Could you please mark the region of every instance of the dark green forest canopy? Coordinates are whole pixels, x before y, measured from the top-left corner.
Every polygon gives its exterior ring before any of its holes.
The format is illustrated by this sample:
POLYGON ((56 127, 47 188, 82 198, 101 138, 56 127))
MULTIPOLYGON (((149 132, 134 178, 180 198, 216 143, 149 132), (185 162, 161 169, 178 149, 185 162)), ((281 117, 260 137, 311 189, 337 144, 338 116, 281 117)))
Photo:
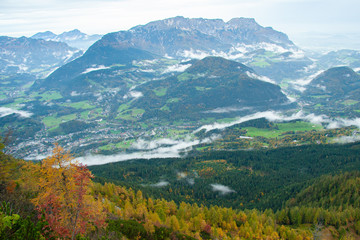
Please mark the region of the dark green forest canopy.
POLYGON ((97 176, 97 181, 113 181, 137 189, 141 189, 146 195, 157 198, 162 197, 179 202, 183 201, 211 205, 218 205, 236 208, 255 208, 262 209, 271 208, 275 210, 281 208, 285 201, 293 197, 313 180, 321 175, 346 171, 360 170, 360 143, 353 143, 344 145, 311 145, 296 147, 288 147, 271 150, 237 151, 215 151, 185 158, 138 160, 134 160, 90 167, 91 171, 97 176), (222 195, 220 191, 215 191, 211 184, 220 184, 229 188, 230 192, 222 195), (162 183, 162 188, 155 184, 162 183))

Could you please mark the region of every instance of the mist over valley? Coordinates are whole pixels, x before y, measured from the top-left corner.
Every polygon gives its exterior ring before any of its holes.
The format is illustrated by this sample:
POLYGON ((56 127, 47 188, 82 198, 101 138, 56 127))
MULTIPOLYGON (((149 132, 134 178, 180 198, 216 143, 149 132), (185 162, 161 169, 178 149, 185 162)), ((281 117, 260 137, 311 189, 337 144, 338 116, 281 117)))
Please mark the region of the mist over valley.
POLYGON ((205 1, 150 1, 138 0, 106 1, 94 0, 50 1, 2 0, 0 4, 0 68, 0 239, 89 239, 147 239, 151 240, 180 239, 193 240, 226 239, 360 239, 360 46, 358 42, 359 3, 354 0, 344 1, 221 0, 205 1))
MULTIPOLYGON (((57 142, 72 152, 79 161, 92 165, 141 158, 158 158, 179 157, 191 151, 224 138, 223 132, 234 126, 244 122, 263 118, 274 123, 297 121, 321 126, 320 131, 336 128, 358 127, 359 112, 358 75, 354 70, 360 68, 359 53, 354 50, 339 50, 326 53, 309 53, 296 46, 285 34, 270 28, 264 28, 253 19, 235 18, 227 22, 211 19, 175 17, 133 27, 128 31, 122 31, 106 34, 101 38, 97 35, 90 38, 77 30, 58 35, 47 32, 40 33, 27 40, 40 47, 58 46, 52 41, 64 41, 63 45, 90 40, 95 42, 82 55, 66 61, 60 59, 60 67, 45 75, 34 74, 34 70, 21 63, 17 69, 8 67, 1 70, 2 81, 1 100, 1 129, 3 136, 8 131, 12 132, 12 141, 8 151, 17 156, 29 159, 38 159, 51 153, 53 143, 57 142), (348 67, 336 68, 340 64, 348 67), (206 133, 216 131, 212 136, 206 133)), ((3 49, 10 53, 15 45, 6 42, 15 40, 3 38, 3 49)), ((253 137, 247 128, 243 134, 238 136, 239 142, 253 137)), ((352 136, 339 136, 339 142, 347 142, 357 137, 352 136)), ((259 148, 258 143, 246 144, 239 149, 259 148)), ((39 50, 25 47, 23 51, 30 51, 33 55, 39 50)), ((1 60, 13 64, 8 57, 2 57, 1 60)), ((333 137, 325 142, 338 141, 333 137)), ((261 146, 268 147, 266 140, 261 146)), ((54 48, 54 55, 59 50, 54 48)), ((31 64, 36 64, 35 57, 31 64)))

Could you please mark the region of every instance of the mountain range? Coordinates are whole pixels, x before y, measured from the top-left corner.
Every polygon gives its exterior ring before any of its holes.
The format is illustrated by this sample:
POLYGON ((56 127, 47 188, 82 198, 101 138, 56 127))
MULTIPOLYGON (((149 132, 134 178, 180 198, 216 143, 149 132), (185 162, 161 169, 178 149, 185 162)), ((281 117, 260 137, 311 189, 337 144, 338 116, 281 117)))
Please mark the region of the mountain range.
POLYGON ((33 39, 24 37, 18 38, 14 38, 2 36, 0 39, 0 72, 4 74, 28 73, 42 77, 55 69, 76 58, 82 55, 82 51, 71 47, 64 43, 51 41, 47 41, 40 39, 33 39))
POLYGON ((25 135, 32 137, 46 150, 51 141, 47 137, 56 137, 58 141, 68 144, 75 140, 86 149, 116 149, 123 139, 155 136, 168 137, 167 131, 183 132, 181 128, 190 126, 194 128, 217 121, 250 115, 260 111, 285 110, 290 114, 299 109, 298 102, 306 112, 338 116, 359 117, 359 102, 358 91, 359 51, 343 50, 322 54, 305 52, 295 45, 285 34, 268 27, 261 27, 254 19, 236 18, 226 22, 219 19, 212 19, 175 17, 137 26, 128 30, 106 34, 89 47, 85 53, 58 41, 67 41, 91 38, 76 30, 58 35, 50 32, 39 33, 30 38, 16 38, 2 37, 1 56, 2 65, 0 103, 7 115, 3 117, 8 125, 0 127, 4 132, 9 125, 20 131, 13 134, 18 137, 24 132, 23 125, 33 126, 34 132, 25 135), (31 115, 31 122, 6 113, 18 114, 10 109, 22 110, 31 115), (157 128, 162 128, 159 135, 155 134, 157 128), (125 129, 120 135, 118 128, 125 129), (90 126, 85 129, 78 126, 90 126), (101 136, 102 142, 96 141, 101 136), (337 67, 342 64, 348 67, 337 67))
POLYGON ((83 50, 85 50, 94 43, 102 37, 102 35, 97 34, 89 35, 81 32, 77 29, 75 29, 70 31, 59 34, 58 35, 50 31, 40 32, 32 36, 31 38, 36 39, 42 39, 47 41, 51 41, 62 42, 67 43, 69 46, 83 50))
MULTIPOLYGON (((91 46, 83 56, 57 70, 50 76, 48 81, 54 82, 63 79, 72 81, 89 68, 105 67, 109 67, 115 64, 129 64, 134 61, 167 57, 185 59, 193 58, 193 55, 200 55, 200 59, 208 55, 230 55, 234 58, 244 57, 245 58, 253 58, 250 56, 244 56, 244 54, 261 48, 267 48, 280 49, 285 52, 289 49, 296 51, 297 47, 290 41, 286 35, 270 28, 265 28, 257 24, 254 19, 239 18, 233 19, 226 23, 222 20, 200 19, 191 19, 180 17, 173 18, 152 22, 142 26, 137 26, 127 31, 121 31, 108 34, 91 46), (245 51, 244 47, 249 49, 245 51)), ((278 57, 291 59, 292 53, 278 57)))

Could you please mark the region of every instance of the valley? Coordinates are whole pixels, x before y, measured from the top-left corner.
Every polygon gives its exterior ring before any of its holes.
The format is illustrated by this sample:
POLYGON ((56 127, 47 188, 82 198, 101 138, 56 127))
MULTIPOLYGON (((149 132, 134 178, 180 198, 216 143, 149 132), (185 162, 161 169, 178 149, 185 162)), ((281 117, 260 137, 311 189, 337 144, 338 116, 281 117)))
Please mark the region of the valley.
POLYGON ((359 188, 360 112, 360 50, 341 50, 322 52, 304 50, 293 43, 285 33, 260 25, 252 18, 235 18, 225 21, 219 19, 187 18, 179 16, 138 25, 129 29, 105 34, 85 34, 76 29, 59 34, 48 31, 22 38, 0 37, 0 201, 0 238, 9 239, 265 239, 359 239, 360 227, 359 188), (13 205, 19 214, 12 212, 13 205))
MULTIPOLYGON (((108 34, 93 45, 81 56, 57 69, 45 78, 33 74, 33 69, 27 73, 15 73, 3 70, 0 97, 2 135, 8 134, 11 139, 7 152, 21 158, 38 159, 49 154, 56 141, 78 157, 93 155, 132 154, 136 152, 143 156, 162 148, 173 157, 193 149, 202 150, 275 148, 282 146, 340 142, 339 138, 357 139, 358 118, 360 114, 360 99, 355 86, 345 87, 339 85, 342 78, 350 79, 356 84, 359 75, 350 68, 356 69, 360 67, 356 51, 341 51, 328 53, 324 55, 309 55, 297 47, 282 33, 271 31, 261 37, 257 32, 261 27, 255 21, 242 18, 226 23, 217 21, 205 23, 200 19, 181 18, 174 18, 174 25, 163 26, 168 20, 159 21, 136 27, 131 31, 138 37, 147 39, 147 28, 152 26, 162 34, 168 34, 169 39, 183 31, 175 26, 189 26, 196 23, 207 28, 229 26, 237 30, 219 46, 221 35, 198 29, 189 30, 186 40, 182 37, 172 41, 185 41, 165 46, 166 52, 165 57, 158 56, 164 52, 149 52, 158 42, 152 39, 147 46, 130 37, 130 41, 134 41, 134 49, 122 44, 114 45, 113 41, 128 38, 124 32, 108 34), (246 128, 233 126, 241 117, 252 121, 255 117, 267 119, 269 127, 255 126, 246 128), (252 41, 241 38, 242 30, 236 24, 247 26, 255 34, 252 41), (198 49, 188 48, 195 39, 207 36, 208 42, 198 49), (210 125, 220 125, 225 123, 224 127, 215 131, 201 130, 210 125), (331 68, 339 64, 347 64, 348 68, 331 68), (267 118, 267 112, 277 115, 275 119, 267 118), (281 42, 274 42, 272 38, 278 35, 281 42), (318 83, 324 77, 333 81, 318 83), (139 147, 139 141, 147 146, 139 147), (26 114, 19 115, 18 110, 26 114), (322 70, 328 70, 321 75, 322 70)), ((40 33, 36 38, 42 37, 51 42, 57 37, 49 33, 40 33)), ((85 36, 75 30, 65 34, 78 34, 77 40, 85 36)))

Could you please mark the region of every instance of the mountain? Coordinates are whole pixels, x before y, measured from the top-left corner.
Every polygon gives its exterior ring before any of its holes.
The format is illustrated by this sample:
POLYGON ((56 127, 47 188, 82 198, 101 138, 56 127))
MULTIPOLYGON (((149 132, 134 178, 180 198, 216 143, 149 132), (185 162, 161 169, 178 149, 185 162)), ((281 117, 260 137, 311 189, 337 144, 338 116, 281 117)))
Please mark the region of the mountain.
POLYGON ((246 108, 254 108, 258 110, 270 109, 274 109, 282 107, 288 103, 288 99, 281 91, 280 87, 271 83, 256 79, 256 75, 252 69, 244 65, 237 62, 218 57, 208 57, 194 63, 183 72, 169 78, 162 80, 148 82, 139 86, 132 90, 132 93, 137 93, 139 97, 131 103, 131 107, 146 110, 142 118, 163 117, 168 119, 185 118, 197 118, 204 115, 209 115, 213 109, 225 108, 239 109, 246 108))
POLYGON ((42 39, 48 41, 66 42, 69 46, 80 49, 85 50, 87 49, 94 43, 102 37, 103 36, 98 34, 90 35, 81 32, 77 29, 73 29, 75 30, 64 32, 58 35, 55 34, 50 31, 42 32, 40 32, 32 36, 31 38, 36 39, 42 39))
MULTIPOLYGON (((255 61, 254 65, 258 67, 263 68, 262 62, 268 59, 276 65, 283 59, 288 70, 291 67, 291 71, 285 70, 281 70, 282 74, 274 74, 279 77, 279 81, 289 73, 292 72, 296 73, 300 70, 312 62, 298 65, 299 59, 295 55, 287 51, 298 51, 297 47, 290 41, 286 35, 270 28, 265 28, 256 23, 254 19, 240 18, 233 19, 227 22, 219 19, 192 19, 181 17, 167 19, 153 22, 132 28, 128 31, 121 31, 107 34, 101 39, 92 45, 82 57, 71 63, 67 64, 56 71, 43 83, 48 86, 52 85, 57 86, 58 81, 74 83, 74 79, 78 77, 89 69, 104 68, 108 68, 116 64, 128 64, 137 61, 149 59, 159 59, 163 56, 177 59, 202 58, 209 55, 224 55, 228 58, 249 62, 251 58, 255 61), (266 59, 260 59, 253 56, 259 48, 263 49, 263 54, 266 59), (274 51, 278 54, 269 54, 268 51, 274 51), (268 57, 273 55, 273 60, 268 57), (246 55, 249 51, 250 55, 246 55)), ((42 34, 45 36, 53 36, 48 32, 42 34)), ((108 77, 103 74, 103 79, 108 77)), ((252 61, 248 64, 252 65, 252 61)))
POLYGON ((336 68, 331 68, 314 78, 307 87, 305 94, 316 95, 324 96, 327 95, 329 100, 344 100, 349 99, 360 100, 360 75, 355 72, 349 67, 334 67, 336 68))
POLYGON ((288 38, 285 34, 281 33, 270 28, 265 28, 256 23, 255 19, 241 18, 235 18, 227 22, 220 19, 206 19, 200 18, 192 19, 181 17, 176 17, 163 20, 151 22, 145 25, 136 26, 128 31, 122 31, 110 34, 120 43, 127 44, 149 51, 151 51, 159 55, 168 55, 174 57, 185 57, 192 52, 202 51, 210 53, 215 51, 229 52, 233 48, 242 45, 257 44, 264 43, 277 45, 288 48, 295 46, 288 38))
POLYGON ((296 197, 287 202, 287 206, 299 206, 322 207, 326 209, 333 208, 345 208, 348 206, 352 206, 356 208, 360 207, 359 185, 360 181, 360 172, 356 171, 347 172, 336 175, 324 175, 316 180, 313 184, 304 189, 296 195, 296 197))
MULTIPOLYGON (((69 94, 71 91, 88 92, 90 87, 94 86, 93 81, 94 81, 101 86, 106 86, 119 87, 119 81, 124 84, 126 80, 118 70, 131 70, 133 61, 150 60, 154 59, 155 55, 149 52, 140 49, 132 48, 124 48, 120 46, 108 44, 103 41, 98 41, 88 49, 84 55, 66 64, 54 72, 44 80, 38 81, 33 87, 37 89, 41 88, 51 90, 59 90, 65 94, 69 94)), ((100 89, 98 88, 93 88, 94 92, 100 89)))
POLYGON ((338 114, 342 114, 345 116, 357 116, 360 114, 356 111, 360 106, 360 75, 350 68, 348 67, 335 67, 323 72, 316 77, 306 86, 306 90, 302 94, 301 99, 308 104, 309 104, 313 111, 331 115, 338 114))
POLYGON ((338 66, 347 66, 354 69, 355 68, 360 68, 360 51, 354 50, 350 50, 342 49, 344 50, 332 51, 327 53, 321 56, 318 60, 319 64, 325 68, 327 69, 330 68, 338 66))
POLYGON ((2 36, 0 39, 0 63, 0 73, 4 74, 27 73, 39 76, 47 75, 50 72, 68 62, 78 57, 83 53, 80 50, 70 47, 66 44, 52 41, 47 41, 40 39, 35 39, 23 37, 17 38, 2 36))
POLYGON ((57 36, 57 35, 50 31, 46 31, 44 32, 40 32, 32 36, 31 38, 36 39, 42 39, 48 41, 53 41, 57 36))

